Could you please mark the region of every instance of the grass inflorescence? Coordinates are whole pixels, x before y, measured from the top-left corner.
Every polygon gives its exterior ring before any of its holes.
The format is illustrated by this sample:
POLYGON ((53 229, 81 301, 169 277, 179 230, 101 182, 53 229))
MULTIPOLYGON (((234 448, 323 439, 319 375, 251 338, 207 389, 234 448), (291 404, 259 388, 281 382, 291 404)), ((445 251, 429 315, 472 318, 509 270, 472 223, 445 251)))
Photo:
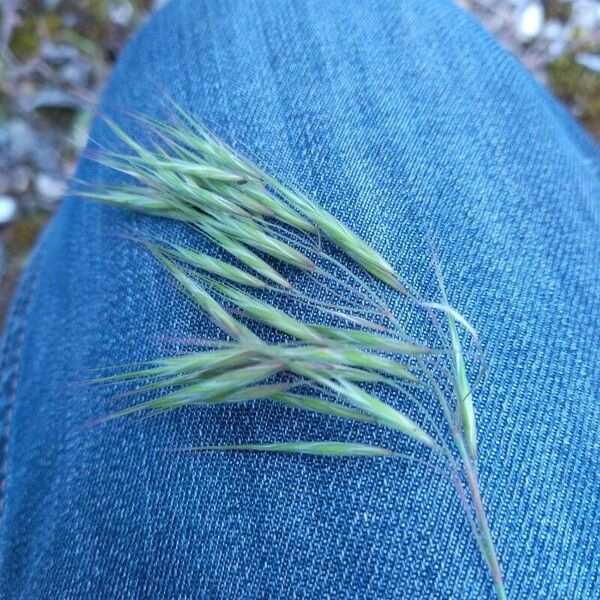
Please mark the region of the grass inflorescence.
POLYGON ((440 291, 439 298, 425 302, 402 281, 393 265, 319 204, 284 184, 222 142, 191 115, 174 104, 176 115, 172 125, 140 114, 136 116, 151 135, 148 144, 135 139, 112 120, 106 121, 127 152, 101 151, 96 160, 130 177, 130 183, 85 188, 80 195, 122 208, 187 223, 204 242, 201 250, 168 240, 130 235, 161 263, 195 305, 223 331, 222 340, 198 341, 198 347, 186 354, 161 358, 131 370, 96 379, 96 383, 137 384, 133 392, 140 400, 110 414, 107 419, 145 412, 153 413, 193 405, 210 405, 264 400, 330 417, 378 425, 395 431, 414 453, 410 454, 378 445, 329 440, 279 440, 271 443, 252 440, 240 445, 202 446, 184 450, 261 451, 349 457, 360 456, 405 458, 433 465, 442 461, 448 469, 500 598, 505 597, 501 572, 481 498, 478 481, 476 425, 472 390, 468 379, 463 342, 469 337, 478 349, 477 332, 448 302, 438 260, 434 259, 440 291), (409 327, 383 299, 391 294, 429 319, 436 336, 408 334, 409 327), (382 387, 390 389, 399 402, 382 401, 382 387))

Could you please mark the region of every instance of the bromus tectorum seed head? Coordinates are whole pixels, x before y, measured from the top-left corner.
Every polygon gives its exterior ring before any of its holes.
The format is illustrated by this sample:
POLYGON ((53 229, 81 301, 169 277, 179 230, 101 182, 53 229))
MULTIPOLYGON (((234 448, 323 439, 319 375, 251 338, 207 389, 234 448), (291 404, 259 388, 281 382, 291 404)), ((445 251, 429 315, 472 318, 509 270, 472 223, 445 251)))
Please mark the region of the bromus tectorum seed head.
POLYGON ((499 598, 505 597, 501 572, 479 490, 475 414, 461 338, 470 338, 478 346, 477 333, 460 314, 449 305, 437 258, 435 262, 440 291, 439 299, 424 302, 401 280, 394 266, 320 205, 285 185, 222 142, 190 114, 176 105, 174 125, 136 115, 153 138, 146 144, 134 139, 112 120, 106 121, 128 152, 100 152, 97 161, 130 177, 131 184, 85 188, 79 195, 119 207, 186 223, 207 241, 201 250, 167 240, 134 237, 161 263, 200 310, 223 331, 223 340, 197 343, 202 350, 159 359, 126 372, 97 379, 96 383, 137 383, 134 393, 142 399, 110 415, 109 419, 142 412, 170 410, 184 406, 247 402, 260 399, 331 417, 374 424, 393 430, 415 450, 410 454, 374 445, 337 441, 249 441, 243 445, 201 446, 194 451, 230 450, 299 453, 327 456, 396 457, 432 464, 443 461, 460 498, 477 543, 489 569, 499 598), (429 336, 409 333, 409 323, 401 320, 382 298, 392 293, 429 320, 436 333, 434 344, 429 336), (380 400, 380 390, 386 385, 410 410, 380 400))

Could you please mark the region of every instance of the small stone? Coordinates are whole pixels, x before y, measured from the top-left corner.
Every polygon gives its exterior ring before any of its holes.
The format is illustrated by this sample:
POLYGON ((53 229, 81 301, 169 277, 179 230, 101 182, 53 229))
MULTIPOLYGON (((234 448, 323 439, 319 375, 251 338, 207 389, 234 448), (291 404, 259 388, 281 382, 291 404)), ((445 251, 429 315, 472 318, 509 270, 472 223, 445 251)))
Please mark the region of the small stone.
POLYGON ((30 100, 30 110, 36 110, 42 108, 52 108, 72 110, 79 109, 82 104, 80 100, 73 95, 60 89, 46 88, 33 96, 30 100))
POLYGON ((561 22, 555 19, 547 21, 543 31, 543 36, 548 43, 547 50, 549 59, 551 60, 558 57, 567 50, 569 37, 567 29, 561 22))
POLYGON ((65 82, 69 83, 77 88, 82 88, 86 87, 90 79, 92 68, 90 63, 82 61, 72 61, 60 68, 60 73, 61 77, 65 82))
POLYGON ((37 139, 37 145, 30 154, 29 162, 35 167, 35 172, 58 172, 60 161, 60 153, 56 151, 59 147, 60 139, 55 136, 53 131, 49 131, 48 133, 40 132, 37 139))
POLYGON ((591 32, 597 30, 600 26, 600 3, 596 0, 575 0, 572 4, 572 21, 573 25, 583 30, 587 30, 591 32))
POLYGON ((543 33, 544 33, 544 37, 548 40, 554 40, 565 37, 564 34, 564 25, 559 21, 554 19, 546 22, 543 33))
POLYGON ((78 22, 77 16, 75 13, 71 12, 64 12, 62 15, 62 21, 63 25, 67 28, 75 28, 78 22))
POLYGON ((592 71, 599 73, 600 71, 600 55, 582 52, 576 55, 576 59, 577 63, 586 68, 592 71))
POLYGON ((558 39, 551 41, 548 45, 548 59, 552 60, 557 58, 564 54, 568 49, 568 44, 566 40, 562 39, 558 39))
POLYGON ((62 197, 65 192, 65 184, 63 180, 56 178, 44 173, 40 173, 35 180, 35 187, 37 192, 47 201, 55 201, 62 197))
POLYGON ((0 196, 0 226, 11 222, 14 218, 16 214, 17 210, 17 205, 15 199, 9 196, 0 196))
POLYGON ((26 192, 30 185, 32 176, 31 169, 25 165, 20 165, 12 169, 11 174, 11 191, 17 194, 22 194, 26 192))
POLYGON ((61 65, 77 58, 78 56, 78 51, 74 46, 66 44, 56 44, 48 40, 44 40, 42 43, 41 54, 44 59, 49 63, 55 65, 61 65))
POLYGON ((520 38, 524 41, 529 41, 539 36, 542 31, 544 23, 544 12, 542 4, 538 2, 529 2, 523 9, 518 17, 517 30, 520 38))
POLYGON ((32 150, 35 145, 35 137, 33 132, 24 120, 13 120, 7 124, 6 128, 10 147, 9 150, 12 159, 17 162, 26 159, 28 155, 32 150))
POLYGON ((114 4, 109 8, 108 12, 110 20, 117 25, 123 26, 127 26, 131 20, 134 14, 134 8, 130 2, 124 1, 126 2, 119 2, 114 4))

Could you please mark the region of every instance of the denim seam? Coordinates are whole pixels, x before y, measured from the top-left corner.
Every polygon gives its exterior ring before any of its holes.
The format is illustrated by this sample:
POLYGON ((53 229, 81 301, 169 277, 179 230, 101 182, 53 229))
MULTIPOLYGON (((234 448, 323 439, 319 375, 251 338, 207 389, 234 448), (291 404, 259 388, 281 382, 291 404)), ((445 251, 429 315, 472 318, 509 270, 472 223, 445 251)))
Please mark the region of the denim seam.
POLYGON ((6 404, 3 411, 2 420, 2 430, 0 446, 0 519, 3 515, 4 511, 10 437, 13 412, 18 386, 23 344, 29 320, 29 310, 32 298, 36 289, 39 276, 40 251, 38 250, 32 258, 30 276, 26 287, 22 292, 22 297, 17 300, 10 318, 18 321, 12 332, 7 331, 0 374, 7 373, 4 388, 6 392, 6 404), (17 318, 20 312, 22 317, 17 318))

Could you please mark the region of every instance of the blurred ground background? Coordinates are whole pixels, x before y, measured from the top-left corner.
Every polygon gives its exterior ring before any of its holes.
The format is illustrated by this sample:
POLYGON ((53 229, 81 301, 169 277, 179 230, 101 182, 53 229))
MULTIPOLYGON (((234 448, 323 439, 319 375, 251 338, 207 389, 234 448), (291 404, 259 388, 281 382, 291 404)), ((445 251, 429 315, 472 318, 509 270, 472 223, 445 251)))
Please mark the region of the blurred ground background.
MULTIPOLYGON (((1 19, 0 24, 0 332, 10 297, 29 252, 42 226, 56 209, 75 167, 79 150, 85 143, 93 106, 119 52, 128 37, 150 13, 168 0, 0 0, 1 19)), ((600 0, 455 0, 477 16, 491 32, 564 102, 596 139, 600 141, 600 0)))

